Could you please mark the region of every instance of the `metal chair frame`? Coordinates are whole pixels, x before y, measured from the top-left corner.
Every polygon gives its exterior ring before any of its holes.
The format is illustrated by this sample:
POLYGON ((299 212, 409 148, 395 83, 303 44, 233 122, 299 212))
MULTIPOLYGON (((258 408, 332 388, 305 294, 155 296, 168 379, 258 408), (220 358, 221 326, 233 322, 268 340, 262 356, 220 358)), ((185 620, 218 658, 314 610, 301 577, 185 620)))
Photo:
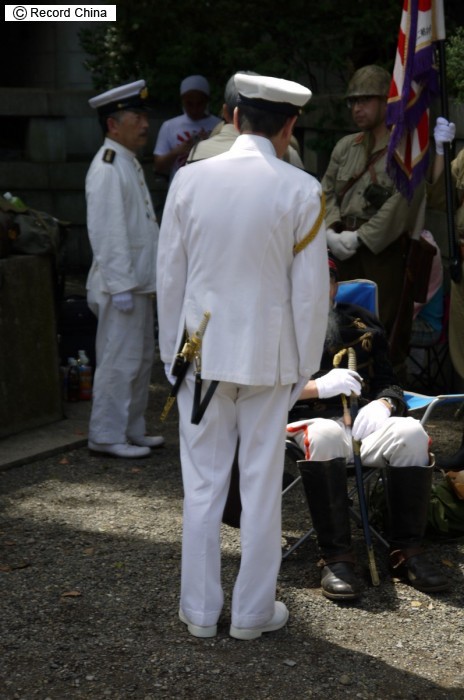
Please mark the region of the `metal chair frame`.
POLYGON ((414 384, 428 392, 433 393, 439 393, 448 386, 449 382, 447 375, 447 364, 449 360, 448 328, 449 324, 449 307, 450 301, 449 294, 445 294, 443 301, 443 312, 442 329, 438 341, 431 343, 418 343, 410 345, 408 358, 414 367, 420 370, 420 374, 414 376, 414 384), (425 354, 425 362, 421 363, 412 352, 414 350, 422 350, 425 354))
MULTIPOLYGON (((425 410, 420 420, 421 425, 425 426, 433 412, 437 407, 453 403, 464 404, 464 393, 430 395, 418 393, 413 391, 405 390, 404 396, 409 412, 425 410)), ((367 289, 363 296, 363 305, 374 313, 378 312, 377 297, 377 287, 375 283, 369 280, 353 280, 339 285, 339 289, 345 285, 345 290, 339 292, 336 299, 353 303, 357 303, 351 295, 359 283, 364 284, 367 289)), ((300 447, 291 439, 286 438, 286 452, 294 462, 304 459, 304 454, 300 447)), ((287 550, 282 555, 283 560, 287 559, 296 549, 315 533, 315 529, 312 527, 303 535, 287 550)), ((364 488, 368 487, 372 479, 380 474, 381 470, 374 468, 367 468, 363 478, 364 488)), ((388 548, 388 543, 385 539, 374 527, 370 525, 371 534, 382 544, 388 548)), ((282 492, 282 497, 303 480, 299 474, 282 492)), ((359 514, 351 505, 349 509, 350 516, 357 524, 361 524, 361 519, 359 514)), ((357 491, 355 487, 348 492, 348 498, 352 503, 357 491)))
MULTIPOLYGON (((300 546, 316 532, 312 525, 311 528, 303 535, 287 550, 282 554, 282 560, 286 559, 300 546)), ((295 462, 304 459, 304 454, 298 445, 290 439, 286 439, 286 451, 295 462)), ((367 468, 363 477, 364 488, 367 488, 371 480, 379 477, 379 470, 374 468, 367 468)), ((350 504, 349 509, 350 517, 355 521, 358 526, 362 525, 361 517, 354 507, 350 504)), ((381 534, 370 524, 370 529, 373 536, 386 547, 388 548, 388 543, 381 534)), ((283 496, 303 479, 300 474, 296 479, 283 490, 282 495, 283 496)), ((348 500, 352 503, 357 493, 356 485, 348 491, 348 500)), ((350 469, 351 464, 346 467, 350 469)))

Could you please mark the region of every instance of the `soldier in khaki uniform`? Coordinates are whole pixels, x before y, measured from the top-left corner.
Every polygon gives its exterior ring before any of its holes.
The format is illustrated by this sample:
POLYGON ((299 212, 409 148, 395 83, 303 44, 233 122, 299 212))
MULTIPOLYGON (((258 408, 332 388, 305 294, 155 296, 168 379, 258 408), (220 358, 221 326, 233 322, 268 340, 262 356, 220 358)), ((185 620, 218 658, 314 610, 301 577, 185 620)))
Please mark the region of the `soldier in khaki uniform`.
MULTIPOLYGON (((418 186, 410 203, 400 193, 386 172, 387 148, 390 134, 385 122, 387 99, 390 83, 390 74, 380 66, 368 65, 356 71, 349 84, 346 95, 347 103, 359 132, 342 138, 335 146, 322 184, 326 197, 326 224, 328 228, 328 245, 338 262, 341 280, 357 278, 368 278, 376 282, 379 289, 379 308, 380 318, 388 334, 392 331, 401 297, 409 234, 414 227, 419 207, 424 196, 424 184, 418 186)), ((407 357, 412 319, 413 300, 408 298, 411 310, 400 330, 399 341, 392 353, 393 364, 398 369, 407 357)))

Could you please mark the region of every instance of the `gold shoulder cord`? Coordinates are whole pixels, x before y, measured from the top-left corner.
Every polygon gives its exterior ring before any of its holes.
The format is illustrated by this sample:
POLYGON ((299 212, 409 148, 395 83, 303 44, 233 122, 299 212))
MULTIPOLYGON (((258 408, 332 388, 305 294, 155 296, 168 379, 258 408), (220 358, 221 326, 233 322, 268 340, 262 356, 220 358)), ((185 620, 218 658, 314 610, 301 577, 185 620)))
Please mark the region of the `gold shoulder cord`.
POLYGON ((325 196, 323 192, 321 195, 321 206, 319 214, 314 224, 307 235, 298 243, 294 246, 293 250, 293 254, 296 255, 303 250, 306 246, 310 244, 312 240, 316 237, 324 218, 325 214, 325 196))

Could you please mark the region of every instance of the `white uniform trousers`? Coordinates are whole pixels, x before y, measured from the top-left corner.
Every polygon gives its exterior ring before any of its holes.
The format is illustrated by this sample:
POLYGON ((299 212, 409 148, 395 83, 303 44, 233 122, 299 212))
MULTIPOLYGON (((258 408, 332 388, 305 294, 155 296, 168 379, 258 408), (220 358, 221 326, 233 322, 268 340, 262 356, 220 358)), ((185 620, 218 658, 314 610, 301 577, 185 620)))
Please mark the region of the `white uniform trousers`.
POLYGON ((96 341, 96 367, 93 386, 93 399, 89 430, 89 440, 98 443, 114 444, 126 442, 127 438, 145 435, 145 412, 148 402, 149 386, 154 354, 154 324, 153 299, 151 295, 133 294, 134 308, 129 314, 119 311, 113 307, 110 294, 100 292, 88 291, 88 305, 98 318, 96 341))
MULTIPOLYGON (((363 466, 383 468, 388 465, 393 467, 422 466, 429 466, 430 462, 428 450, 429 442, 428 435, 418 420, 411 417, 391 417, 378 429, 362 440, 360 456, 363 466)), ((288 435, 294 438, 305 452, 305 458, 315 461, 325 461, 337 458, 346 458, 348 462, 353 462, 351 438, 340 421, 321 418, 315 418, 291 424, 288 428, 288 435)))
MULTIPOLYGON (((233 590, 231 619, 234 626, 241 627, 260 626, 273 617, 277 578, 281 561, 281 500, 286 426, 291 386, 259 387, 220 382, 199 426, 191 424, 194 380, 190 374, 182 384, 178 396, 180 420, 180 441, 184 497, 181 589, 181 608, 190 621, 197 625, 208 626, 216 624, 224 601, 221 576, 220 527, 229 486, 232 466, 238 439, 239 445, 240 488, 242 504, 241 527, 241 564, 233 590)), ((210 383, 205 380, 203 394, 210 383)))

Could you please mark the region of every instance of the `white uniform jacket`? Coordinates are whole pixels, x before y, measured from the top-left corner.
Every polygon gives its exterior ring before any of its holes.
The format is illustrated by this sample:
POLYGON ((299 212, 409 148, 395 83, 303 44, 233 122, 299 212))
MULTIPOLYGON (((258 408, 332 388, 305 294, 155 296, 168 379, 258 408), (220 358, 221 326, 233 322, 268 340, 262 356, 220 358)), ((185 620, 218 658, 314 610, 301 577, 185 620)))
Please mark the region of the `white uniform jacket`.
POLYGON ((291 384, 302 378, 311 376, 319 367, 326 329, 329 304, 329 282, 325 227, 323 222, 312 242, 295 256, 293 247, 307 236, 321 212, 321 187, 315 178, 277 158, 273 144, 265 137, 241 134, 227 153, 189 165, 177 173, 169 190, 162 221, 158 254, 157 273, 160 353, 164 363, 170 363, 178 349, 185 327, 190 334, 196 330, 205 311, 212 313, 202 343, 202 377, 248 385, 291 384))
POLYGON ((154 293, 156 286, 156 259, 159 230, 143 171, 134 153, 107 137, 103 145, 93 159, 86 178, 87 220, 88 232, 93 254, 93 260, 87 281, 87 289, 113 294, 129 290, 143 294, 154 293))

